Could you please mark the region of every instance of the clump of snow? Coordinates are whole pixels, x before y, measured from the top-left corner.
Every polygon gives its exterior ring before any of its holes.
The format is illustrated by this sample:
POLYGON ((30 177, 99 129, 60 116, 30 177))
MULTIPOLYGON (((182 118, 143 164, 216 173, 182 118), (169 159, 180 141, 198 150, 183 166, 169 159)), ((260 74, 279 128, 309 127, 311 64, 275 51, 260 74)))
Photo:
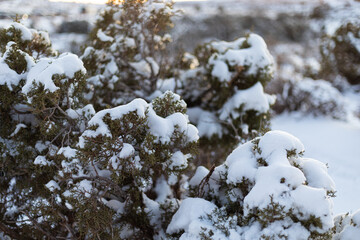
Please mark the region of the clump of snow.
POLYGON ((52 165, 53 163, 47 160, 45 156, 37 156, 34 161, 34 163, 35 165, 46 166, 52 165))
POLYGON ((260 113, 265 113, 269 110, 270 104, 274 101, 269 101, 268 95, 264 93, 263 87, 261 83, 257 82, 254 86, 244 90, 238 90, 224 105, 220 111, 220 116, 218 117, 222 120, 226 120, 230 118, 239 118, 240 114, 236 109, 242 108, 243 111, 254 110, 258 111, 260 113))
POLYGON ((23 76, 22 74, 19 74, 14 71, 15 70, 10 69, 8 65, 5 63, 3 58, 0 58, 0 85, 5 85, 11 90, 13 89, 13 85, 16 86, 18 85, 23 76))
POLYGON ((356 210, 353 214, 349 214, 349 213, 336 216, 335 219, 335 230, 336 232, 333 238, 333 240, 355 240, 359 238, 360 234, 360 210, 356 210))
MULTIPOLYGON (((0 85, 5 85, 12 91, 14 86, 18 86, 20 82, 21 79, 25 79, 27 75, 27 72, 23 72, 19 74, 17 72, 10 68, 6 61, 9 56, 11 51, 15 49, 16 49, 16 43, 14 42, 8 42, 6 46, 6 50, 2 56, 0 56, 0 85)), ((20 53, 25 57, 25 61, 27 62, 27 70, 31 68, 34 64, 34 59, 31 57, 26 53, 21 51, 22 50, 16 50, 20 53)))
POLYGON ((57 154, 60 155, 62 154, 65 158, 69 159, 77 157, 76 156, 77 150, 68 146, 67 147, 63 147, 58 150, 57 154))
POLYGON ((52 192, 54 192, 56 190, 60 190, 60 188, 58 184, 58 183, 53 180, 49 181, 45 186, 52 192))
POLYGON ((152 71, 151 66, 147 61, 143 60, 142 60, 138 62, 133 62, 129 63, 131 67, 133 67, 137 72, 145 77, 149 78, 151 75, 152 71))
POLYGON ((210 138, 214 135, 216 135, 220 137, 222 137, 222 132, 223 128, 215 114, 211 112, 203 110, 202 109, 197 107, 198 108, 189 108, 188 111, 189 117, 192 123, 196 124, 196 125, 199 132, 199 136, 202 137, 206 137, 210 138))
POLYGON ((127 158, 132 155, 134 154, 135 150, 132 146, 132 145, 125 143, 124 143, 123 147, 119 155, 120 158, 127 158))
POLYGON ((213 54, 209 60, 209 64, 213 66, 212 75, 217 78, 221 81, 230 81, 233 75, 229 70, 228 65, 231 67, 238 66, 249 67, 245 72, 249 75, 254 75, 261 71, 265 70, 267 68, 272 68, 274 60, 268 50, 265 42, 259 35, 255 34, 251 34, 247 37, 238 39, 233 42, 223 42, 225 41, 215 42, 211 43, 211 47, 215 49, 219 53, 213 54), (242 48, 245 43, 249 47, 242 48))
POLYGON ((84 180, 80 181, 80 182, 76 184, 75 191, 76 191, 81 194, 82 194, 86 197, 89 198, 91 195, 93 189, 92 184, 92 182, 88 180, 84 180))
MULTIPOLYGON (((260 239, 264 236, 271 238, 280 234, 293 239, 302 235, 301 239, 307 239, 312 232, 326 235, 334 225, 332 217, 332 201, 327 193, 335 191, 334 183, 328 174, 325 166, 316 160, 303 158, 304 147, 300 140, 286 132, 278 131, 270 131, 263 136, 239 146, 230 154, 224 164, 217 167, 211 172, 203 167, 199 167, 194 176, 190 181, 190 189, 195 190, 194 194, 202 196, 209 201, 204 206, 214 199, 217 205, 213 207, 213 211, 204 217, 198 209, 196 219, 190 219, 194 225, 201 225, 195 230, 187 225, 181 223, 186 220, 179 221, 176 219, 186 219, 188 211, 196 211, 188 206, 186 211, 180 208, 173 218, 172 225, 169 225, 168 231, 172 233, 185 230, 181 238, 188 239, 198 237, 210 230, 214 232, 220 231, 224 225, 238 234, 238 238, 253 239, 260 239), (231 215, 226 215, 221 209, 234 204, 239 207, 237 217, 248 219, 242 224, 232 224, 231 215), (303 224, 307 221, 311 222, 312 217, 318 220, 321 224, 303 224), (225 218, 220 215, 225 214, 225 218)), ((223 238, 230 239, 228 236, 223 238)))
POLYGON ((21 123, 17 124, 14 131, 10 136, 11 137, 15 136, 22 128, 26 128, 27 126, 24 124, 21 123))
POLYGON ((114 38, 107 35, 106 35, 100 28, 97 33, 97 36, 101 41, 106 42, 111 42, 115 39, 114 38))
POLYGON ((176 212, 167 228, 166 232, 170 234, 176 233, 182 231, 180 230, 185 230, 185 233, 189 231, 197 225, 200 219, 200 217, 205 216, 212 213, 212 212, 217 206, 212 203, 200 198, 188 198, 183 200, 178 211, 176 212))
POLYGON ((145 100, 141 99, 135 99, 128 104, 120 106, 110 109, 106 109, 99 112, 95 114, 93 118, 89 121, 88 126, 97 126, 96 130, 86 130, 82 135, 79 140, 79 145, 81 148, 84 147, 84 137, 95 137, 101 135, 111 137, 111 133, 106 124, 104 123, 103 119, 108 113, 111 119, 113 120, 121 118, 124 115, 130 112, 135 112, 140 117, 145 117, 145 113, 148 106, 145 100))
MULTIPOLYGON (((283 114, 273 119, 272 124, 274 129, 286 131, 297 136, 304 144, 306 148, 305 157, 307 158, 312 157, 319 160, 323 163, 329 166, 328 170, 331 177, 335 180, 337 191, 334 200, 334 212, 337 214, 349 211, 354 211, 360 208, 360 203, 356 200, 360 198, 360 179, 358 174, 358 170, 360 166, 357 160, 360 154, 360 150, 358 147, 360 143, 360 126, 359 121, 347 122, 331 119, 324 117, 307 117, 293 113, 294 114, 283 114)), ((309 168, 305 167, 304 170, 305 176, 309 168)), ((323 180, 317 179, 318 181, 323 183, 323 180)), ((321 172, 323 167, 319 167, 321 172)))
POLYGON ((60 55, 57 59, 43 58, 39 60, 33 68, 31 68, 27 76, 26 82, 22 89, 23 94, 28 94, 36 85, 40 85, 44 86, 44 91, 54 92, 58 90, 60 86, 56 86, 53 80, 53 75, 65 75, 65 77, 69 79, 74 78, 75 73, 79 71, 85 75, 86 71, 81 60, 74 54, 68 53, 60 55))
POLYGON ((32 32, 22 24, 21 24, 17 22, 13 22, 10 26, 17 30, 21 32, 21 37, 23 41, 30 41, 32 38, 32 32))
POLYGON ((188 158, 191 156, 187 154, 186 155, 181 152, 182 151, 178 151, 174 153, 170 159, 170 163, 169 168, 171 169, 182 168, 186 168, 188 164, 188 158))

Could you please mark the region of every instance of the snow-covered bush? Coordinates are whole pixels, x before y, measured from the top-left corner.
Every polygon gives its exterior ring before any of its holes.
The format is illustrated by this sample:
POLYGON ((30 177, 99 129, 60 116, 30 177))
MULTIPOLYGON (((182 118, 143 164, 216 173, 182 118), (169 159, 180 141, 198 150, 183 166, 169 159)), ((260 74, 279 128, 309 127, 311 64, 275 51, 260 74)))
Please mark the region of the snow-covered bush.
POLYGON ((78 231, 81 236, 90 238, 113 239, 115 234, 123 239, 160 239, 165 237, 165 228, 168 224, 172 215, 178 206, 178 202, 183 195, 185 179, 182 174, 188 166, 188 160, 192 158, 198 138, 197 129, 190 124, 186 114, 186 105, 179 96, 171 92, 167 92, 155 99, 149 104, 142 99, 136 99, 125 105, 100 111, 89 121, 89 127, 80 137, 77 149, 64 149, 64 155, 67 159, 62 161, 62 168, 54 180, 56 187, 63 184, 64 188, 57 188, 67 203, 68 211, 73 211, 75 220, 79 224, 73 231, 78 231))
MULTIPOLYGON (((177 13, 172 7, 172 1, 162 1, 158 0, 140 1, 133 0, 118 2, 112 0, 99 16, 91 36, 91 45, 86 48, 82 57, 89 76, 88 97, 98 111, 108 106, 113 107, 139 97, 150 100, 167 90, 179 93, 190 106, 189 113, 191 122, 198 126, 202 140, 201 146, 207 146, 212 143, 212 148, 219 146, 220 139, 227 146, 219 157, 225 157, 240 140, 252 138, 268 127, 268 110, 275 99, 264 93, 263 87, 273 76, 273 60, 263 39, 254 33, 231 42, 218 41, 205 44, 198 47, 193 55, 188 53, 181 54, 180 61, 175 57, 170 57, 166 54, 171 37, 167 32, 168 28, 172 25, 171 17, 177 13)), ((207 149, 201 148, 203 152, 212 153, 207 149)))
POLYGON ((166 46, 171 41, 171 37, 167 32, 168 28, 172 26, 171 17, 177 13, 172 7, 172 1, 154 0, 143 1, 133 0, 125 1, 110 1, 105 9, 101 13, 90 36, 91 44, 85 50, 82 59, 88 72, 89 80, 89 96, 97 109, 101 109, 108 105, 112 107, 128 102, 136 97, 148 98, 157 88, 157 83, 158 79, 164 77, 169 70, 168 61, 166 53, 166 46))
POLYGON ((15 21, 11 26, 0 30, 0 168, 3 173, 0 186, 0 206, 1 229, 7 235, 16 239, 24 239, 28 237, 40 239, 44 236, 44 231, 57 231, 61 223, 49 226, 43 217, 54 211, 51 207, 54 196, 50 196, 45 186, 52 178, 56 169, 59 165, 57 152, 59 148, 74 145, 79 135, 85 128, 87 119, 94 111, 91 105, 86 106, 83 100, 83 92, 86 82, 85 77, 86 71, 80 59, 71 53, 66 53, 59 56, 51 47, 51 43, 47 33, 27 28, 15 21))
POLYGON ((330 116, 336 119, 346 120, 350 112, 347 109, 347 102, 339 90, 332 86, 330 82, 323 80, 314 80, 310 78, 307 78, 297 81, 296 80, 283 82, 282 93, 278 95, 275 109, 279 112, 287 111, 289 112, 296 111, 305 114, 310 114, 314 116, 330 116))
POLYGON ((333 35, 329 36, 324 36, 322 42, 320 50, 323 58, 322 65, 322 71, 325 76, 339 74, 347 79, 350 84, 360 84, 360 27, 359 22, 349 22, 344 24, 337 29, 333 35))
MULTIPOLYGON (((269 126, 268 111, 275 98, 264 93, 264 86, 273 76, 273 60, 262 38, 254 33, 231 42, 216 41, 199 46, 193 55, 188 53, 182 54, 179 63, 167 61, 165 51, 170 37, 165 33, 175 12, 170 1, 152 0, 144 1, 130 0, 126 1, 111 1, 99 18, 91 37, 92 43, 80 58, 70 53, 59 54, 53 49, 47 33, 29 29, 15 21, 9 28, 0 29, 0 238, 31 239, 330 239, 332 235, 342 238, 358 231, 358 214, 338 218, 334 228, 331 197, 334 193, 334 184, 327 174, 327 166, 317 161, 301 157, 304 147, 297 138, 283 132, 271 131, 259 137, 269 126), (193 177, 189 180, 194 163, 201 162, 210 166, 216 161, 224 163, 219 166, 210 168, 198 167, 193 177), (244 143, 229 154, 238 143, 244 143), (189 103, 189 110, 183 98, 189 103), (255 140, 244 142, 256 136, 255 140)), ((320 81, 303 85, 296 94, 313 93, 309 98, 317 97, 330 91, 329 100, 337 95, 330 87, 320 81)), ((323 108, 323 103, 314 98, 311 103, 323 108)))
POLYGON ((334 195, 334 183, 327 173, 326 165, 316 160, 300 157, 304 150, 302 143, 296 138, 284 132, 278 131, 270 131, 263 136, 248 142, 238 147, 231 153, 223 164, 209 170, 201 166, 189 182, 190 188, 190 197, 182 201, 179 209, 174 215, 167 229, 167 233, 182 239, 331 239, 332 229, 334 225, 332 217, 332 201, 330 197, 334 195))
POLYGON ((355 240, 359 238, 360 234, 360 210, 358 210, 354 213, 349 215, 349 213, 336 216, 334 220, 335 222, 335 233, 333 239, 334 240, 355 240))
POLYGON ((269 128, 269 110, 274 101, 274 97, 264 93, 264 85, 271 80, 273 73, 273 60, 263 39, 254 33, 231 42, 215 41, 199 46, 196 50, 194 55, 184 54, 181 65, 183 69, 179 71, 179 88, 178 92, 182 95, 189 106, 189 113, 190 119, 199 129, 201 149, 205 156, 201 158, 211 159, 212 162, 222 160, 233 148, 239 142, 250 139, 269 128))

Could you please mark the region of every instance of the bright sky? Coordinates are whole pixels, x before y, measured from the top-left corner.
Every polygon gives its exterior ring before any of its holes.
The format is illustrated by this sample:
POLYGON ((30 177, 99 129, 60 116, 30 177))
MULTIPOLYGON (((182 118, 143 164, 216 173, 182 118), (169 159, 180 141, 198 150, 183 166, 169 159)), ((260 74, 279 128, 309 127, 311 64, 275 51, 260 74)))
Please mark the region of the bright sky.
MULTIPOLYGON (((108 1, 106 0, 51 0, 49 1, 58 2, 70 2, 87 3, 100 4, 104 4, 108 1)), ((178 2, 193 1, 195 0, 175 0, 173 1, 178 2)), ((201 1, 203 1, 203 0, 199 0, 201 1)), ((198 0, 196 0, 198 1, 200 1, 198 0)))

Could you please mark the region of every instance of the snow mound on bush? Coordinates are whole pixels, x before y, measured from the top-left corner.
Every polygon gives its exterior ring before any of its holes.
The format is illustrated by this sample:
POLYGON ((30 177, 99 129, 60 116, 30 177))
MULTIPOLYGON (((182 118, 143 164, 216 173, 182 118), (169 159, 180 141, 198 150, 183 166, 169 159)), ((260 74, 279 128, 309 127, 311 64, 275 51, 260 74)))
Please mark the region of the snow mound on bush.
POLYGON ((54 92, 58 90, 60 86, 57 86, 53 80, 53 76, 56 75, 64 76, 69 79, 74 78, 76 72, 86 73, 86 71, 81 60, 74 54, 68 53, 60 55, 57 59, 44 58, 39 61, 28 73, 26 82, 22 89, 23 94, 28 94, 35 86, 40 84, 44 86, 44 90, 50 92, 54 92))
POLYGON ((213 233, 222 235, 221 239, 230 239, 235 236, 235 232, 244 239, 259 239, 265 237, 285 236, 289 239, 305 239, 316 236, 327 236, 334 225, 332 217, 332 201, 330 197, 335 190, 334 183, 327 173, 326 165, 316 160, 303 158, 304 147, 300 140, 286 132, 278 131, 270 131, 263 136, 241 145, 232 152, 224 163, 209 172, 203 167, 199 168, 195 175, 190 181, 190 188, 196 191, 192 194, 205 198, 203 207, 193 207, 201 202, 196 198, 189 198, 183 202, 168 228, 168 233, 173 233, 185 231, 180 239, 191 239, 213 233), (194 222, 198 225, 196 233, 187 223, 194 222), (210 213, 204 210, 204 206, 211 206, 214 210, 210 213), (191 219, 187 214, 191 212, 191 219))

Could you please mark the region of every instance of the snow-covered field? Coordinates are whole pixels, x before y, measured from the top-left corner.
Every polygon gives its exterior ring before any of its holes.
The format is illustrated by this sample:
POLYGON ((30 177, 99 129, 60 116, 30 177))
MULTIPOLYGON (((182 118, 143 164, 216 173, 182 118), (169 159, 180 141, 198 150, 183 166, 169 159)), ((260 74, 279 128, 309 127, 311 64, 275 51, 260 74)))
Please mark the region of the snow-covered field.
POLYGON ((328 164, 330 176, 334 179, 337 191, 334 201, 334 213, 337 214, 355 210, 360 208, 360 122, 354 122, 350 123, 326 118, 305 117, 294 114, 283 114, 276 117, 272 120, 272 128, 278 130, 284 130, 296 136, 301 140, 305 147, 305 156, 316 159, 328 164))

